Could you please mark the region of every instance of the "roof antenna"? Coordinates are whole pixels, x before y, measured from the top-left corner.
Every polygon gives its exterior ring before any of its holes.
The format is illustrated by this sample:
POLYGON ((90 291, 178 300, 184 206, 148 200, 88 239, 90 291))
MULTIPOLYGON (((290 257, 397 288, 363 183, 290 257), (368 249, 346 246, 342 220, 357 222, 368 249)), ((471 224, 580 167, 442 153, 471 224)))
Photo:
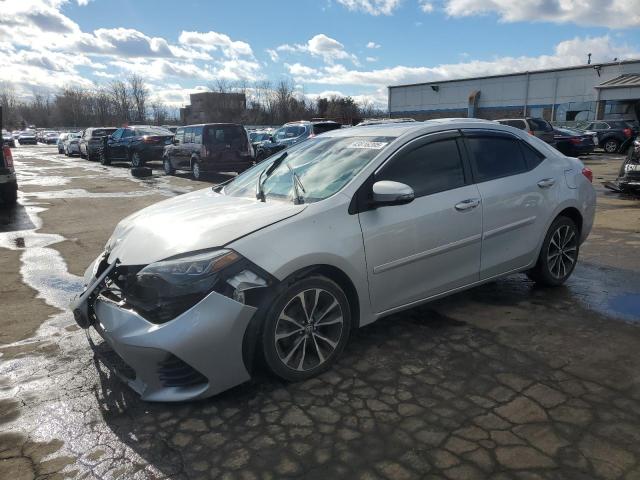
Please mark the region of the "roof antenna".
POLYGON ((590 53, 588 53, 588 60, 587 64, 591 64, 591 58, 592 54, 590 53))

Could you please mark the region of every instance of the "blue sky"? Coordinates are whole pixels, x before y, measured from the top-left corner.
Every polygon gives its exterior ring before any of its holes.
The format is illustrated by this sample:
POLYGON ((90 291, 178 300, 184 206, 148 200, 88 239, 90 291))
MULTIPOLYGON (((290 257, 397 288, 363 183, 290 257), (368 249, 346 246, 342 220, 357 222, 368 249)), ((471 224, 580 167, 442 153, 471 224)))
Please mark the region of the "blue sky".
POLYGON ((585 62, 588 51, 598 61, 640 57, 640 0, 531 0, 516 2, 505 0, 279 0, 272 2, 240 0, 233 1, 73 0, 5 0, 0 3, 0 47, 8 54, 9 62, 0 73, 0 81, 25 96, 37 91, 50 92, 67 85, 91 88, 136 72, 149 82, 153 95, 175 107, 185 103, 189 92, 205 89, 221 79, 231 84, 243 83, 247 86, 289 80, 305 95, 337 94, 354 96, 358 101, 386 105, 386 85, 571 65, 585 62))

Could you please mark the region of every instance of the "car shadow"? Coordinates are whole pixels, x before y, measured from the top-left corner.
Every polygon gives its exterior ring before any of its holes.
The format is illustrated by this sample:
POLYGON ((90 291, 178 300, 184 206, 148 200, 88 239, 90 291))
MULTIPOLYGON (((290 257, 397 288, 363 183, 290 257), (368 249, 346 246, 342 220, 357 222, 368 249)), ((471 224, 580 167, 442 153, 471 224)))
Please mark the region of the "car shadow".
POLYGON ((24 206, 19 203, 12 205, 8 205, 0 202, 0 232, 6 233, 9 232, 35 229, 35 226, 30 217, 25 206, 24 206))

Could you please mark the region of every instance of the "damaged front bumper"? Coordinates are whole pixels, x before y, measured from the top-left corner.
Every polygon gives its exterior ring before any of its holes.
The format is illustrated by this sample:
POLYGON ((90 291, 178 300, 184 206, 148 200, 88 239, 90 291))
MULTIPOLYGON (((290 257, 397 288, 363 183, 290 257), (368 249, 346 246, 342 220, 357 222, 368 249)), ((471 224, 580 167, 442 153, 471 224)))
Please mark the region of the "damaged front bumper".
POLYGON ((122 362, 111 361, 108 355, 100 355, 88 332, 88 337, 97 357, 146 401, 179 401, 190 400, 212 396, 246 381, 251 377, 243 359, 243 338, 256 309, 215 292, 211 292, 195 305, 172 320, 161 324, 151 323, 135 311, 103 294, 106 288, 105 280, 118 265, 115 261, 109 267, 91 281, 87 289, 74 301, 72 308, 78 325, 86 329, 93 328, 111 348, 122 362))

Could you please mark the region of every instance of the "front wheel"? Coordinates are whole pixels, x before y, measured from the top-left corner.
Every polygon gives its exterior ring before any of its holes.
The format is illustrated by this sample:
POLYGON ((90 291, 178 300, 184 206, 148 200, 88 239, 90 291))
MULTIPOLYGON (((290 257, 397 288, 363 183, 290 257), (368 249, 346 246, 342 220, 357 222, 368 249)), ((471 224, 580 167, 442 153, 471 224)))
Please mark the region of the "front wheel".
POLYGON ((606 139, 603 145, 603 149, 608 153, 616 153, 618 150, 620 144, 619 143, 616 139, 606 139))
POLYGON ((166 175, 172 175, 176 172, 172 165, 168 157, 163 158, 163 168, 166 175))
POLYGON ((526 274, 537 283, 547 286, 558 286, 564 283, 571 275, 577 262, 579 251, 579 231, 574 221, 570 218, 561 216, 556 218, 549 229, 544 241, 535 267, 526 274))
POLYGON ((261 341, 263 356, 270 371, 276 375, 288 381, 300 381, 316 376, 329 368, 337 360, 347 343, 351 327, 351 319, 348 299, 340 287, 334 281, 322 276, 312 276, 292 283, 278 295, 266 314, 261 341))
POLYGON ((100 156, 99 156, 101 164, 106 166, 110 165, 111 161, 108 157, 108 156, 104 148, 100 153, 100 156))
POLYGON ((131 167, 136 168, 144 166, 144 162, 139 152, 135 151, 131 154, 131 167))

